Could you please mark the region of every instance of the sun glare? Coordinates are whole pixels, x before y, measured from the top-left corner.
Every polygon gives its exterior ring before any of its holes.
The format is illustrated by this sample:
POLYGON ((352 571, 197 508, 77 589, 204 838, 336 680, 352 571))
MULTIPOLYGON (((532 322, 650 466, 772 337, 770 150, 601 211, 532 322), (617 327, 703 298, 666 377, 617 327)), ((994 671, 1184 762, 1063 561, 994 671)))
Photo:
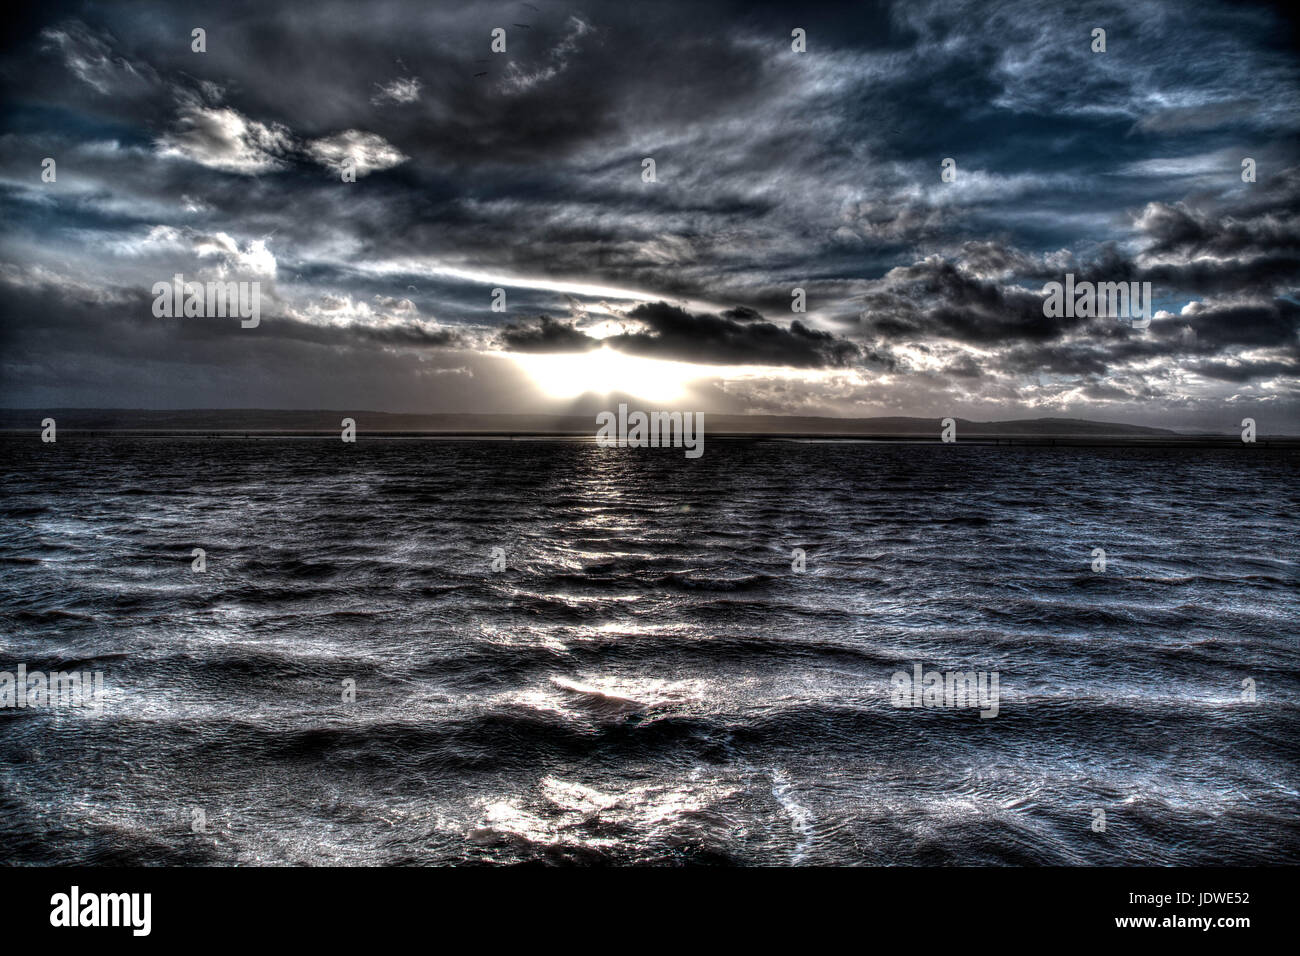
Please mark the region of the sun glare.
POLYGON ((706 370, 692 364, 628 356, 605 346, 587 352, 575 354, 530 354, 514 353, 510 355, 547 397, 557 399, 573 398, 588 393, 604 394, 623 393, 654 402, 670 402, 684 396, 688 382, 706 375, 706 370))

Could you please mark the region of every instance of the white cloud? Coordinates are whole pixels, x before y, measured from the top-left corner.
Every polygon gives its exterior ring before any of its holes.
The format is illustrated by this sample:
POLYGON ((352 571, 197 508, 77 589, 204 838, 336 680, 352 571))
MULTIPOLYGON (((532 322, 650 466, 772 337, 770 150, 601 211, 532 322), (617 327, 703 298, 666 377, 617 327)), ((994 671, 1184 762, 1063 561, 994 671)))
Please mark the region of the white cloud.
POLYGON ((151 227, 143 237, 125 237, 105 244, 106 249, 116 255, 136 259, 175 262, 178 254, 190 253, 198 260, 217 260, 219 275, 233 274, 246 279, 275 279, 277 272, 277 262, 264 239, 239 240, 225 232, 205 233, 186 227, 176 227, 160 224, 151 227))
POLYGON ((567 22, 567 30, 565 35, 547 54, 548 64, 533 71, 522 70, 513 60, 508 64, 505 81, 505 86, 508 92, 521 92, 555 77, 567 68, 569 61, 579 48, 578 40, 593 31, 592 26, 576 16, 570 15, 567 22))
POLYGON ((379 135, 354 129, 350 129, 332 136, 310 141, 306 147, 307 153, 322 165, 338 170, 351 163, 359 177, 374 171, 390 168, 403 162, 408 158, 379 135))
POLYGON ((56 50, 62 55, 65 65, 79 79, 103 95, 153 82, 157 79, 154 71, 145 64, 133 64, 120 55, 115 55, 107 42, 94 34, 84 24, 73 21, 42 30, 43 49, 56 50))
POLYGON ((422 82, 417 78, 411 78, 397 78, 386 84, 376 84, 378 91, 371 99, 371 104, 380 105, 386 102, 409 103, 419 101, 422 82))
POLYGON ((208 108, 190 103, 181 109, 177 130, 162 137, 156 143, 161 156, 182 158, 207 167, 229 172, 253 174, 276 170, 285 165, 280 157, 293 145, 288 129, 278 124, 264 124, 247 118, 230 108, 208 108))
POLYGON ((252 277, 274 279, 277 271, 276 259, 262 239, 250 240, 242 244, 223 231, 209 236, 200 236, 195 239, 193 249, 199 259, 216 258, 221 264, 220 268, 223 276, 227 270, 242 277, 252 277))

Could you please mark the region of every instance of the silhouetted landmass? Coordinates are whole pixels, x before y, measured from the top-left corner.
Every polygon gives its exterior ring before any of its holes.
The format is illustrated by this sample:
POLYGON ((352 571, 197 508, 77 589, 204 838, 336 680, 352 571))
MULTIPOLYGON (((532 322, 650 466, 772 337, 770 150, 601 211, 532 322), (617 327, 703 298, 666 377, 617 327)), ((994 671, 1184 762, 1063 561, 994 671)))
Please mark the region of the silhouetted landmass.
MULTIPOLYGON (((356 410, 279 410, 269 409, 169 410, 45 408, 0 410, 0 431, 22 434, 39 431, 42 418, 54 417, 61 435, 100 434, 248 436, 338 434, 343 418, 355 419, 358 435, 492 437, 593 436, 596 428, 594 415, 409 414, 356 410)), ((908 417, 838 418, 831 417, 707 414, 705 431, 710 438, 738 437, 909 440, 937 441, 942 427, 940 419, 908 417)), ((1062 441, 1070 442, 1168 443, 1172 444, 1240 442, 1240 432, 1186 434, 1155 427, 1079 419, 1053 418, 982 422, 956 418, 957 440, 1023 440, 1030 443, 1062 441)), ((1259 434, 1259 439, 1290 441, 1292 436, 1259 434)))

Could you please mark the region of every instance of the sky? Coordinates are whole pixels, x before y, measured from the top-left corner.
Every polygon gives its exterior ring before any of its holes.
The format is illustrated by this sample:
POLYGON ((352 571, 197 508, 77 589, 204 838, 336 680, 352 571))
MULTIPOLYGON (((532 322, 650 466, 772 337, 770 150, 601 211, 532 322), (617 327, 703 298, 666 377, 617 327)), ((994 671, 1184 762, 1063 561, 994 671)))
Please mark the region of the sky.
POLYGON ((460 2, 258 3, 44 3, 14 14, 0 60, 0 406, 15 407, 364 409, 402 412, 592 413, 626 400, 642 407, 729 413, 990 418, 1077 417, 1179 428, 1232 430, 1248 415, 1264 433, 1296 432, 1300 422, 1300 76, 1296 25, 1277 5, 991 3, 460 2), (258 282, 261 320, 155 315, 153 286, 180 272, 186 280, 258 282), (1146 329, 1115 316, 1046 316, 1049 282, 1151 282, 1153 315, 1146 329))

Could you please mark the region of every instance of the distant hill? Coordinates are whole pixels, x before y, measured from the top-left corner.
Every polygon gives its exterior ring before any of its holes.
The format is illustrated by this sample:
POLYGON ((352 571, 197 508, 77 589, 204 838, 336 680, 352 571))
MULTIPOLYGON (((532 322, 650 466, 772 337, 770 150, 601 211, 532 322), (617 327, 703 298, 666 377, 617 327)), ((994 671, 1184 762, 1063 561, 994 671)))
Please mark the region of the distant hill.
MULTIPOLYGON (((43 417, 54 417, 61 430, 108 432, 138 431, 158 433, 193 432, 273 432, 278 433, 337 432, 344 417, 354 418, 361 433, 390 432, 447 434, 594 435, 594 415, 401 414, 360 410, 279 410, 257 409, 204 410, 48 409, 0 409, 0 430, 38 430, 43 417)), ((937 438, 941 426, 938 418, 891 417, 855 418, 755 415, 705 415, 707 435, 746 435, 908 438, 937 438)), ((1038 418, 1021 420, 984 422, 956 419, 958 439, 982 438, 1183 439, 1190 436, 1163 428, 1065 418, 1038 418)))

